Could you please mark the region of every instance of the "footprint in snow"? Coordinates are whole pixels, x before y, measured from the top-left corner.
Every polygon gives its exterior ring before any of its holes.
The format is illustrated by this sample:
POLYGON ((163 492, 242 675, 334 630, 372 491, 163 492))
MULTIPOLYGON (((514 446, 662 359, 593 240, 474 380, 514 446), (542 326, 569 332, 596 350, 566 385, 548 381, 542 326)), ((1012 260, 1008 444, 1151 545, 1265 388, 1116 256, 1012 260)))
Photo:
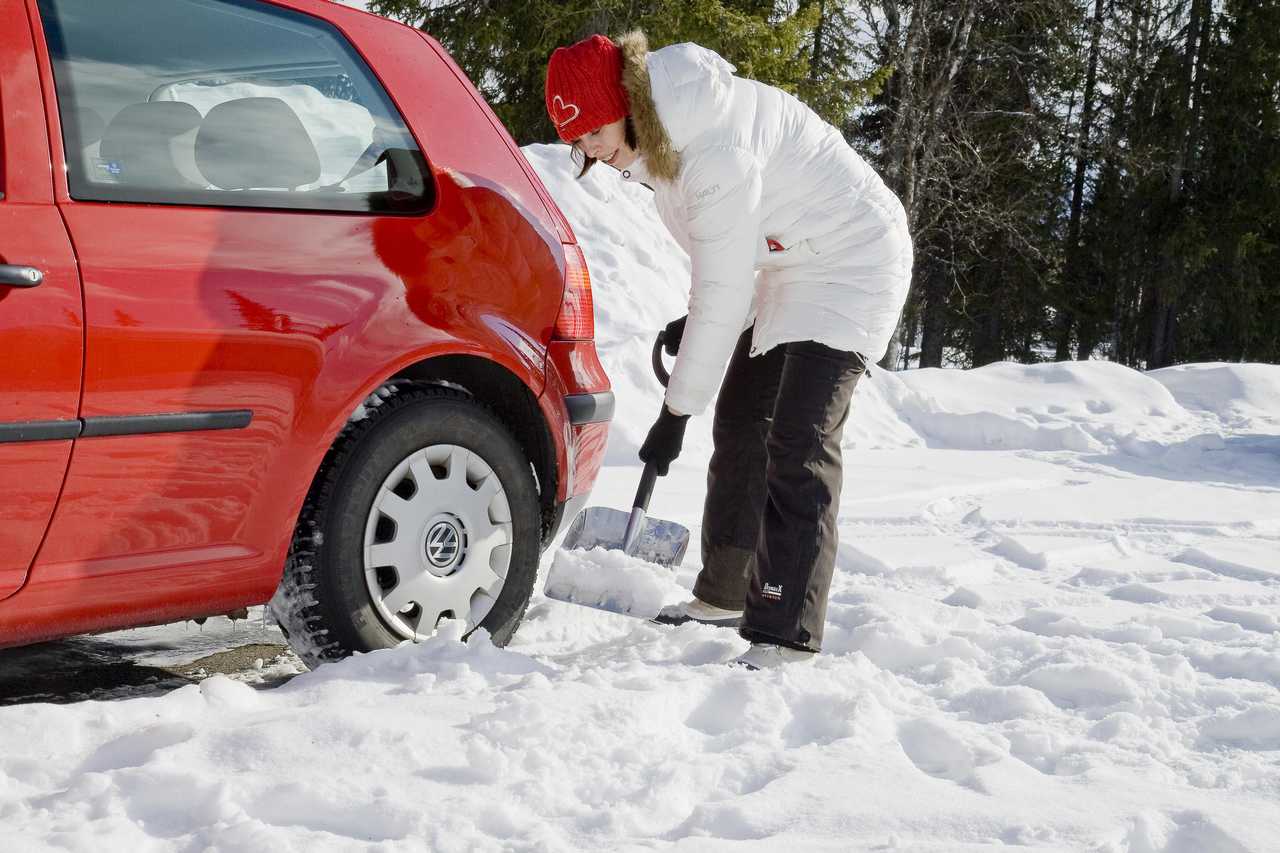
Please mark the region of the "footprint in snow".
POLYGON ((189 741, 195 734, 195 728, 183 721, 157 724, 119 737, 102 745, 86 761, 79 772, 101 772, 141 766, 147 763, 155 753, 162 749, 189 741))
POLYGON ((724 684, 703 699, 685 720, 685 725, 708 736, 717 737, 743 731, 748 727, 752 703, 758 700, 747 681, 739 679, 724 684))
POLYGON ((291 782, 268 789, 251 802, 246 810, 250 816, 267 824, 279 827, 299 827, 344 838, 355 839, 363 843, 395 841, 406 839, 415 828, 416 817, 408 810, 388 802, 335 802, 302 783, 291 782))
POLYGON ((774 688, 761 685, 758 672, 734 674, 718 684, 698 702, 685 719, 684 725, 708 737, 703 747, 707 753, 729 752, 745 743, 760 744, 775 744, 783 737, 787 746, 794 745, 797 731, 802 733, 804 742, 813 742, 816 734, 829 733, 834 723, 818 721, 811 725, 797 724, 796 699, 785 697, 774 688), (789 720, 784 731, 782 725, 789 720))
POLYGON ((1176 813, 1145 812, 1132 819, 1119 846, 1107 846, 1098 849, 1116 853, 1251 853, 1247 848, 1206 815, 1192 810, 1176 813))
POLYGON ((901 747, 908 758, 920 771, 936 778, 945 779, 984 794, 989 793, 974 773, 978 767, 995 762, 1000 756, 990 747, 967 743, 951 730, 932 720, 917 719, 899 725, 898 736, 901 747))

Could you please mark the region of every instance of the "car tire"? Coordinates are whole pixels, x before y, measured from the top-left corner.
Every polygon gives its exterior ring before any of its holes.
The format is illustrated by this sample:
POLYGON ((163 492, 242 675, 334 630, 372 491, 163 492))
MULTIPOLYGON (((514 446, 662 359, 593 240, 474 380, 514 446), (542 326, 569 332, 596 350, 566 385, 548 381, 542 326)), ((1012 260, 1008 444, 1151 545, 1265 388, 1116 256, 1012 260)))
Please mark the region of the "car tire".
POLYGON ((510 430, 488 409, 463 392, 452 388, 415 386, 395 393, 348 426, 327 456, 300 514, 281 583, 269 606, 296 653, 310 668, 348 655, 430 637, 442 619, 464 619, 467 633, 483 627, 499 647, 507 643, 520 623, 532 593, 540 557, 539 502, 530 463, 510 430))

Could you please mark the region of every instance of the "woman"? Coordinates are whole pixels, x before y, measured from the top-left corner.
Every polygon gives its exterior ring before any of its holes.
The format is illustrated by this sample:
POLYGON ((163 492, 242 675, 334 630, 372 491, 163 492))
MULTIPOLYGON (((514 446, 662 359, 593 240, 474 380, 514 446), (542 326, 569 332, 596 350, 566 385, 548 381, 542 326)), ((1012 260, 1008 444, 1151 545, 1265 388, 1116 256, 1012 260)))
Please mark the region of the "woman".
POLYGON ((809 657, 820 649, 837 542, 837 513, 842 479, 840 437, 855 385, 868 363, 883 356, 898 319, 910 281, 911 245, 901 204, 841 135, 793 96, 762 83, 733 76, 734 67, 710 50, 686 42, 650 52, 643 34, 632 32, 616 43, 599 35, 554 52, 547 71, 546 102, 551 121, 588 171, 599 160, 654 191, 660 218, 692 259, 692 277, 688 317, 671 325, 676 357, 663 409, 639 452, 664 475, 680 451, 687 420, 704 411, 718 389, 702 536, 703 565, 691 601, 663 614, 670 620, 736 625, 753 647, 737 661, 753 669, 809 657))

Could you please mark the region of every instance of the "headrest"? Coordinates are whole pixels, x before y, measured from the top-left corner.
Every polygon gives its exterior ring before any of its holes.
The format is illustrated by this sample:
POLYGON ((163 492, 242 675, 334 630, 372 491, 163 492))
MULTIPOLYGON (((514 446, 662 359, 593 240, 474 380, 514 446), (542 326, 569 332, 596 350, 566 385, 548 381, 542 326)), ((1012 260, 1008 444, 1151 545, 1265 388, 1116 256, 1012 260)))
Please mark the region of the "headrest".
POLYGON ((313 143, 295 112, 279 98, 254 97, 228 101, 211 108, 200 125, 195 144, 196 163, 202 173, 213 185, 223 189, 276 188, 290 189, 317 181, 321 173, 319 158, 313 143))
POLYGON ((128 153, 128 149, 140 144, 147 145, 152 139, 161 139, 166 142, 195 128, 201 121, 200 113, 189 103, 169 101, 139 103, 126 106, 112 120, 103 133, 101 153, 104 157, 128 153))
POLYGON ((74 145, 81 148, 89 146, 102 139, 106 124, 99 114, 90 108, 81 107, 76 109, 71 128, 63 128, 70 131, 70 135, 75 139, 74 145))
POLYGON ((176 168, 170 142, 175 138, 196 128, 200 122, 200 113, 189 103, 157 101, 130 105, 121 110, 106 127, 99 150, 99 158, 118 167, 120 183, 147 186, 185 186, 189 183, 176 168))

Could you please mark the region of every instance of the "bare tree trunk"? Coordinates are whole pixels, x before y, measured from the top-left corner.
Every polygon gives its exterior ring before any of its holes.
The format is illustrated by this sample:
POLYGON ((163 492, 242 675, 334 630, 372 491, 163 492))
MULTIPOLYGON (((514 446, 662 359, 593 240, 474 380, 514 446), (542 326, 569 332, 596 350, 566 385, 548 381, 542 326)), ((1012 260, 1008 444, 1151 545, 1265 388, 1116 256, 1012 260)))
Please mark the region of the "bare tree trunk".
MULTIPOLYGON (((1094 351, 1098 347, 1104 325, 1096 320, 1080 323, 1077 328, 1077 360, 1086 361, 1090 359, 1094 351)), ((1089 293, 1099 293, 1104 285, 1096 273, 1090 273, 1090 278, 1087 286, 1089 293)))
MULTIPOLYGON (((948 44, 942 56, 942 71, 928 86, 924 127, 921 132, 920 166, 913 176, 918 186, 923 185, 930 173, 941 134, 937 130, 940 117, 952 91, 954 82, 968 54, 969 42, 977 12, 977 0, 964 0, 954 21, 948 44)), ((919 194, 913 191, 913 198, 919 194)))
MULTIPOLYGON (((914 222, 913 214, 914 202, 910 194, 911 181, 907 175, 906 161, 909 155, 909 118, 915 90, 915 58, 923 32, 923 19, 928 0, 910 0, 908 28, 905 43, 899 48, 902 31, 900 0, 887 0, 884 7, 886 17, 885 58, 896 67, 888 86, 888 106, 892 119, 884 140, 883 176, 889 187, 897 194, 905 209, 910 227, 914 222)), ((908 314, 905 307, 880 365, 885 370, 896 370, 900 360, 900 342, 904 335, 903 318, 908 314)), ((915 285, 913 281, 906 300, 909 305, 914 297, 915 285)))
POLYGON ((914 174, 916 127, 919 119, 918 115, 916 61, 926 34, 926 18, 931 12, 929 0, 911 0, 911 18, 895 75, 897 79, 893 120, 886 141, 886 177, 905 208, 909 225, 914 227, 917 215, 914 196, 914 174))
POLYGON ((902 340, 902 359, 901 363, 904 368, 909 368, 911 363, 912 353, 912 349, 917 331, 918 322, 914 312, 909 312, 909 318, 904 328, 905 333, 902 340))
MULTIPOLYGON (((1055 358, 1060 361, 1071 359, 1071 340, 1073 328, 1079 331, 1080 319, 1069 306, 1074 302, 1078 303, 1084 289, 1084 282, 1081 272, 1081 255, 1080 240, 1086 172, 1091 164, 1090 140, 1095 107, 1095 90, 1098 70, 1104 11, 1104 0, 1095 0, 1094 13, 1090 23, 1090 41, 1084 90, 1082 96, 1080 124, 1073 148, 1074 167, 1063 279, 1066 301, 1058 317, 1055 358)), ((1089 353, 1084 353, 1079 357, 1087 358, 1089 353)))
POLYGON ((944 271, 936 264, 930 264, 924 272, 924 301, 922 315, 922 327, 920 360, 919 367, 942 367, 946 332, 945 303, 948 289, 944 271))
MULTIPOLYGON (((977 319, 973 329, 972 358, 973 366, 977 367, 1004 360, 1006 355, 1004 347, 1002 314, 998 307, 988 305, 977 319)), ((993 255, 990 274, 995 281, 1003 281, 1007 273, 1007 254, 997 251, 993 255)))
MULTIPOLYGON (((1122 65, 1117 79, 1113 80, 1113 91, 1107 135, 1100 147, 1100 179, 1095 199, 1100 203, 1117 204, 1124 192, 1121 183, 1125 160, 1130 154, 1121 144, 1129 132, 1131 104, 1144 66, 1148 23, 1151 17, 1150 0, 1138 0, 1129 7, 1124 51, 1118 59, 1122 65)), ((1134 319, 1140 316, 1141 292, 1131 271, 1114 264, 1101 272, 1112 298, 1111 336, 1113 341, 1112 359, 1131 367, 1138 365, 1142 346, 1134 319)))
POLYGON ((1182 278, 1168 226, 1179 208, 1183 192, 1183 183, 1189 161, 1194 158, 1193 143, 1202 104, 1197 95, 1197 73, 1203 70, 1203 52, 1207 50, 1210 27, 1205 19, 1211 12, 1208 0, 1192 0, 1186 38, 1186 47, 1183 59, 1183 73, 1180 85, 1177 130, 1177 154, 1170 170, 1165 221, 1166 226, 1155 288, 1155 312, 1152 318, 1149 340, 1148 369, 1171 365, 1175 357, 1177 298, 1182 278))
POLYGON ((814 34, 814 41, 809 70, 809 79, 813 81, 817 80, 821 73, 822 68, 823 44, 826 21, 826 0, 818 0, 819 10, 819 15, 814 34))
MULTIPOLYGON (((930 25, 936 25, 939 16, 932 0, 910 0, 910 19, 892 83, 891 110, 894 116, 885 140, 885 179, 903 204, 912 233, 916 234, 921 219, 924 187, 942 134, 938 125, 949 100, 955 80, 968 57, 970 39, 978 9, 978 0, 954 0, 943 7, 952 14, 949 36, 946 43, 935 50, 930 41, 930 25)), ((945 311, 936 292, 932 297, 925 293, 921 360, 941 359, 941 337, 945 337, 945 311)), ((904 311, 888 351, 880 364, 890 370, 899 361, 900 343, 906 332, 904 311)), ((885 5, 889 37, 896 39, 901 30, 900 10, 892 0, 885 5)), ((920 278, 916 275, 907 301, 915 298, 920 278)), ((945 300, 945 287, 940 298, 945 300)))

